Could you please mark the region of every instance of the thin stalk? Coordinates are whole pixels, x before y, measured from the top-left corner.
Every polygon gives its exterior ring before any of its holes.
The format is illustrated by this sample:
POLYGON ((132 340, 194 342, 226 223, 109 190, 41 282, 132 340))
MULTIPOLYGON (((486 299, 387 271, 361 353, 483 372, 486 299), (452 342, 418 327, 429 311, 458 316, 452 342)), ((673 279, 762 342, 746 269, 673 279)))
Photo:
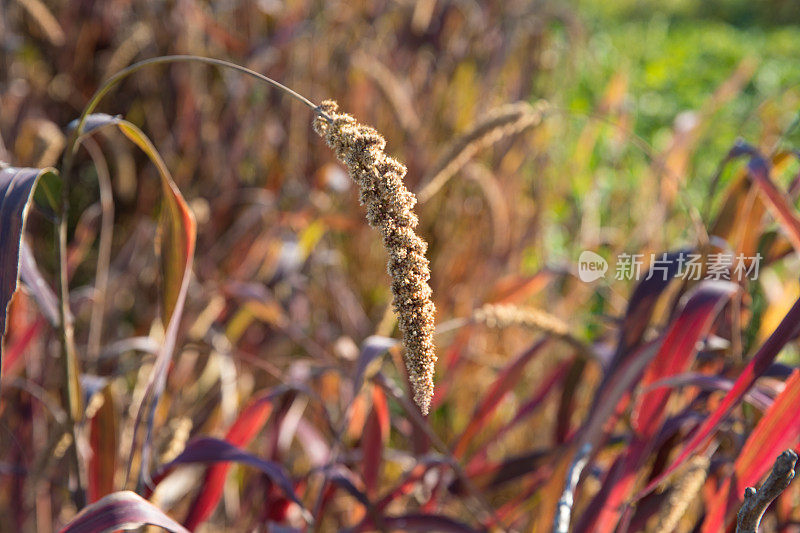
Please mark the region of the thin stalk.
POLYGON ((68 451, 69 460, 75 476, 75 485, 73 489, 73 501, 78 509, 83 508, 86 502, 85 490, 86 486, 85 471, 82 466, 78 448, 80 441, 80 426, 84 411, 82 394, 78 377, 79 373, 77 356, 74 339, 74 319, 70 309, 69 284, 67 253, 68 242, 67 238, 68 222, 68 189, 66 179, 62 185, 61 211, 58 224, 57 239, 56 245, 59 268, 59 276, 60 304, 59 308, 60 320, 60 331, 62 350, 62 358, 65 388, 64 393, 67 405, 68 425, 68 430, 71 434, 73 442, 68 451))
MULTIPOLYGON (((232 69, 254 78, 284 92, 310 108, 318 115, 330 122, 330 118, 318 106, 302 95, 278 82, 260 73, 237 64, 220 59, 190 55, 170 55, 148 59, 135 63, 113 75, 96 91, 83 111, 73 134, 75 138, 70 144, 70 152, 74 153, 76 149, 75 142, 82 133, 87 118, 96 108, 102 98, 121 81, 130 75, 150 65, 159 65, 183 62, 193 62, 209 64, 232 69)), ((70 168, 65 168, 66 172, 70 168)))
MULTIPOLYGON (((280 83, 258 72, 234 63, 220 59, 191 55, 169 55, 147 59, 133 64, 115 74, 107 80, 103 84, 93 95, 79 117, 77 124, 70 136, 62 167, 63 185, 67 185, 80 138, 83 132, 87 118, 97 107, 104 96, 110 92, 117 84, 130 75, 148 66, 178 63, 183 62, 193 62, 213 65, 234 70, 256 79, 281 91, 312 109, 317 115, 330 122, 331 118, 317 105, 302 95, 280 83)), ((61 190, 68 190, 66 186, 61 190)))
POLYGON ((107 294, 114 220, 114 204, 111 180, 107 162, 99 145, 93 138, 87 138, 83 142, 96 167, 100 193, 100 202, 102 213, 94 292, 93 296, 86 357, 91 365, 96 365, 99 356, 107 294))

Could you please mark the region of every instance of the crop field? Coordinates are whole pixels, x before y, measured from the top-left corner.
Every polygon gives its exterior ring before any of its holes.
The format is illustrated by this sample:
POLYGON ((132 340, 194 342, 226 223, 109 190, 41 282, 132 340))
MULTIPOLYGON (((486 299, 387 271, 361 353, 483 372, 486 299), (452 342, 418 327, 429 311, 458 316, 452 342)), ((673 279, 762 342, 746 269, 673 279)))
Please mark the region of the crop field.
POLYGON ((388 532, 717 533, 800 533, 800 482, 792 482, 800 444, 800 11, 793 0, 507 0, 378 0, 361 2, 293 0, 0 0, 0 532, 102 532, 128 529, 215 532, 388 532))

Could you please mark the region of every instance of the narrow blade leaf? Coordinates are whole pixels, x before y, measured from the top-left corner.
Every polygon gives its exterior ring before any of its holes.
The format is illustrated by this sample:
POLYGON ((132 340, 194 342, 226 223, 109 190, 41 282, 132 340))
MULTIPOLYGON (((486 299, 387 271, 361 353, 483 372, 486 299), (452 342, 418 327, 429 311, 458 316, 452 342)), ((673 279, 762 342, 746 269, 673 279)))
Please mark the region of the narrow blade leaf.
POLYGON ((0 171, 0 361, 2 357, 2 339, 5 334, 8 305, 17 287, 20 262, 20 251, 25 224, 33 190, 41 176, 47 173, 54 173, 54 169, 13 168, 9 167, 0 171))
POLYGON ((302 504, 295 493, 293 485, 288 473, 280 464, 257 457, 224 440, 204 436, 189 443, 180 455, 161 469, 162 472, 166 472, 180 465, 202 463, 225 463, 229 469, 231 462, 243 464, 259 470, 268 476, 275 485, 280 488, 285 496, 302 507, 302 504))
POLYGON ((146 525, 154 525, 174 533, 188 533, 187 529, 180 525, 151 503, 131 491, 123 491, 110 494, 93 504, 85 508, 61 530, 61 533, 103 533, 113 531, 134 529, 146 525))
POLYGON ((798 299, 770 337, 764 343, 738 378, 733 387, 726 395, 717 408, 702 424, 674 462, 660 475, 653 480, 635 499, 639 499, 650 492, 685 462, 687 458, 703 444, 716 429, 720 422, 739 404, 758 378, 766 371, 788 341, 794 337, 800 328, 800 299, 798 299))
MULTIPOLYGON (((648 385, 662 378, 677 374, 686 370, 696 354, 698 341, 708 330, 721 307, 736 290, 738 286, 727 282, 704 282, 693 292, 667 332, 656 355, 652 360, 645 371, 642 383, 648 385)), ((597 514, 591 531, 610 532, 616 528, 625 502, 634 486, 636 475, 654 446, 654 439, 662 425, 666 407, 672 391, 664 386, 644 393, 637 398, 632 419, 634 435, 623 465, 616 473, 616 477, 604 481, 612 486, 601 512, 597 514)))
MULTIPOLYGON (((247 447, 266 423, 272 413, 275 398, 284 390, 277 390, 264 393, 252 400, 245 408, 228 431, 224 440, 230 445, 237 447, 247 447)), ((184 522, 187 527, 194 529, 208 518, 214 510, 221 499, 225 481, 230 468, 230 463, 218 463, 209 467, 200 491, 196 497, 184 522)))
POLYGON ((726 479, 724 484, 719 488, 708 510, 702 532, 715 532, 723 529, 729 517, 732 518, 732 511, 739 506, 746 487, 755 486, 758 482, 771 468, 774 460, 783 450, 795 447, 800 443, 800 412, 797 408, 800 403, 800 369, 796 369, 787 381, 784 389, 758 423, 746 441, 734 464, 734 475, 726 479))

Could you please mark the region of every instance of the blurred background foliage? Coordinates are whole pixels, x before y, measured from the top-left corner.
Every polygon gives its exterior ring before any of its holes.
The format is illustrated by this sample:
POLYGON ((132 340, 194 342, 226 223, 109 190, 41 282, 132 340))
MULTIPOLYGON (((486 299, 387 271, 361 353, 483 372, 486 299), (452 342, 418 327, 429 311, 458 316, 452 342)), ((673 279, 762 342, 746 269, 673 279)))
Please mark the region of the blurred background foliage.
MULTIPOLYGON (((568 276, 581 249, 595 250, 610 259, 620 252, 654 253, 703 242, 737 168, 714 175, 736 138, 743 137, 767 153, 800 145, 796 124, 800 99, 800 12, 792 0, 683 0, 545 1, 398 0, 394 1, 0 0, 0 159, 21 167, 57 164, 65 126, 78 115, 105 78, 138 60, 164 54, 194 54, 228 59, 268 75, 317 102, 330 98, 387 137, 387 151, 408 165, 407 187, 417 192, 449 144, 493 108, 509 102, 545 99, 555 106, 541 126, 495 144, 420 208, 421 232, 429 242, 439 323, 468 316, 485 302, 506 301, 540 307, 567 322, 578 338, 609 348, 632 286, 611 280, 593 287, 568 276)), ((156 446, 166 454, 180 426, 193 435, 221 435, 253 392, 303 375, 326 402, 308 406, 307 419, 327 438, 355 446, 370 403, 362 392, 360 408, 351 414, 350 375, 327 371, 341 367, 350 371, 364 339, 373 334, 395 336, 383 251, 364 221, 354 187, 310 127, 311 112, 278 93, 233 73, 186 64, 145 69, 122 82, 101 104, 99 111, 123 115, 150 135, 199 221, 198 250, 185 320, 185 345, 178 351, 160 414, 156 446)), ((86 371, 113 379, 120 419, 148 372, 150 359, 113 343, 130 337, 157 336, 159 276, 153 251, 159 190, 155 169, 118 134, 98 137, 113 182, 116 220, 100 358, 86 362, 86 371)), ((442 336, 442 365, 464 354, 445 381, 430 425, 448 443, 471 421, 473 407, 512 355, 531 343, 531 333, 478 331, 468 341, 442 336)), ((87 346, 100 229, 96 165, 81 151, 71 201, 71 275, 78 343, 87 346)), ((798 293, 798 263, 792 256, 768 270, 752 294, 762 338, 774 328, 798 293)), ((488 449, 492 461, 551 443, 552 433, 530 430, 555 425, 561 403, 553 396, 533 424, 519 426, 488 449)), ((47 430, 6 409, 0 441, 23 464, 45 452, 38 443, 47 430)), ((481 435, 490 435, 509 420, 546 371, 571 350, 552 344, 548 358, 537 359, 481 435)), ((384 478, 397 480, 414 451, 429 449, 393 403, 394 429, 384 478)), ((54 280, 51 214, 42 200, 30 219, 29 239, 46 279, 54 280)), ((58 390, 58 376, 46 372, 57 352, 52 334, 34 341, 49 360, 16 362, 2 377, 23 374, 47 390, 58 390)), ((24 296, 16 299, 9 343, 37 313, 24 296)), ((577 387, 565 430, 589 410, 591 392, 577 387)), ((512 502, 519 487, 487 487, 493 508, 512 502)), ((272 447, 293 472, 308 466, 299 451, 272 447)), ((14 508, 16 525, 31 526, 33 499, 14 508)), ((42 408, 22 392, 2 392, 30 412, 42 408)), ((526 516, 541 502, 532 499, 509 511, 510 520, 526 516)), ((787 187, 799 166, 790 161, 775 180, 787 187)), ((588 387, 598 383, 601 370, 591 364, 584 376, 588 387)), ((2 486, 5 509, 15 503, 14 487, 2 486)), ((242 512, 254 523, 261 510, 251 502, 242 512)), ((229 517, 237 511, 235 490, 225 499, 229 517)), ((653 322, 664 325, 670 314, 665 304, 653 322)), ((458 513, 464 503, 456 498, 441 505, 458 513)), ((349 523, 345 504, 331 523, 349 523)), ((173 495, 172 509, 185 509, 190 503, 173 495)), ((69 516, 69 504, 56 498, 54 508, 69 516)), ((345 454, 348 465, 358 465, 359 457, 345 454)))

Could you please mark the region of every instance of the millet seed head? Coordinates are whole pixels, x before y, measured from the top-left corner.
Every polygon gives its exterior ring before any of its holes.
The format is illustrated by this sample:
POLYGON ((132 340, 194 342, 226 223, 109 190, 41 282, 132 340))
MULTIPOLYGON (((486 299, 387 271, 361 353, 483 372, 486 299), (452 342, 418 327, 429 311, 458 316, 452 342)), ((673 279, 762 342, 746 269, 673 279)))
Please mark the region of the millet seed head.
POLYGON ((433 340, 435 307, 431 299, 429 263, 425 256, 428 244, 414 232, 419 220, 413 210, 418 200, 405 186, 403 180, 407 170, 400 162, 384 153, 385 140, 375 129, 359 124, 352 116, 338 112, 337 103, 325 100, 319 107, 331 120, 318 116, 314 121, 314 129, 327 143, 347 168, 350 176, 358 184, 361 204, 366 207, 366 217, 369 225, 378 231, 389 254, 388 271, 392 281, 393 305, 397 315, 405 349, 405 361, 414 393, 414 399, 424 414, 428 413, 434 389, 433 379, 436 358, 433 340))

